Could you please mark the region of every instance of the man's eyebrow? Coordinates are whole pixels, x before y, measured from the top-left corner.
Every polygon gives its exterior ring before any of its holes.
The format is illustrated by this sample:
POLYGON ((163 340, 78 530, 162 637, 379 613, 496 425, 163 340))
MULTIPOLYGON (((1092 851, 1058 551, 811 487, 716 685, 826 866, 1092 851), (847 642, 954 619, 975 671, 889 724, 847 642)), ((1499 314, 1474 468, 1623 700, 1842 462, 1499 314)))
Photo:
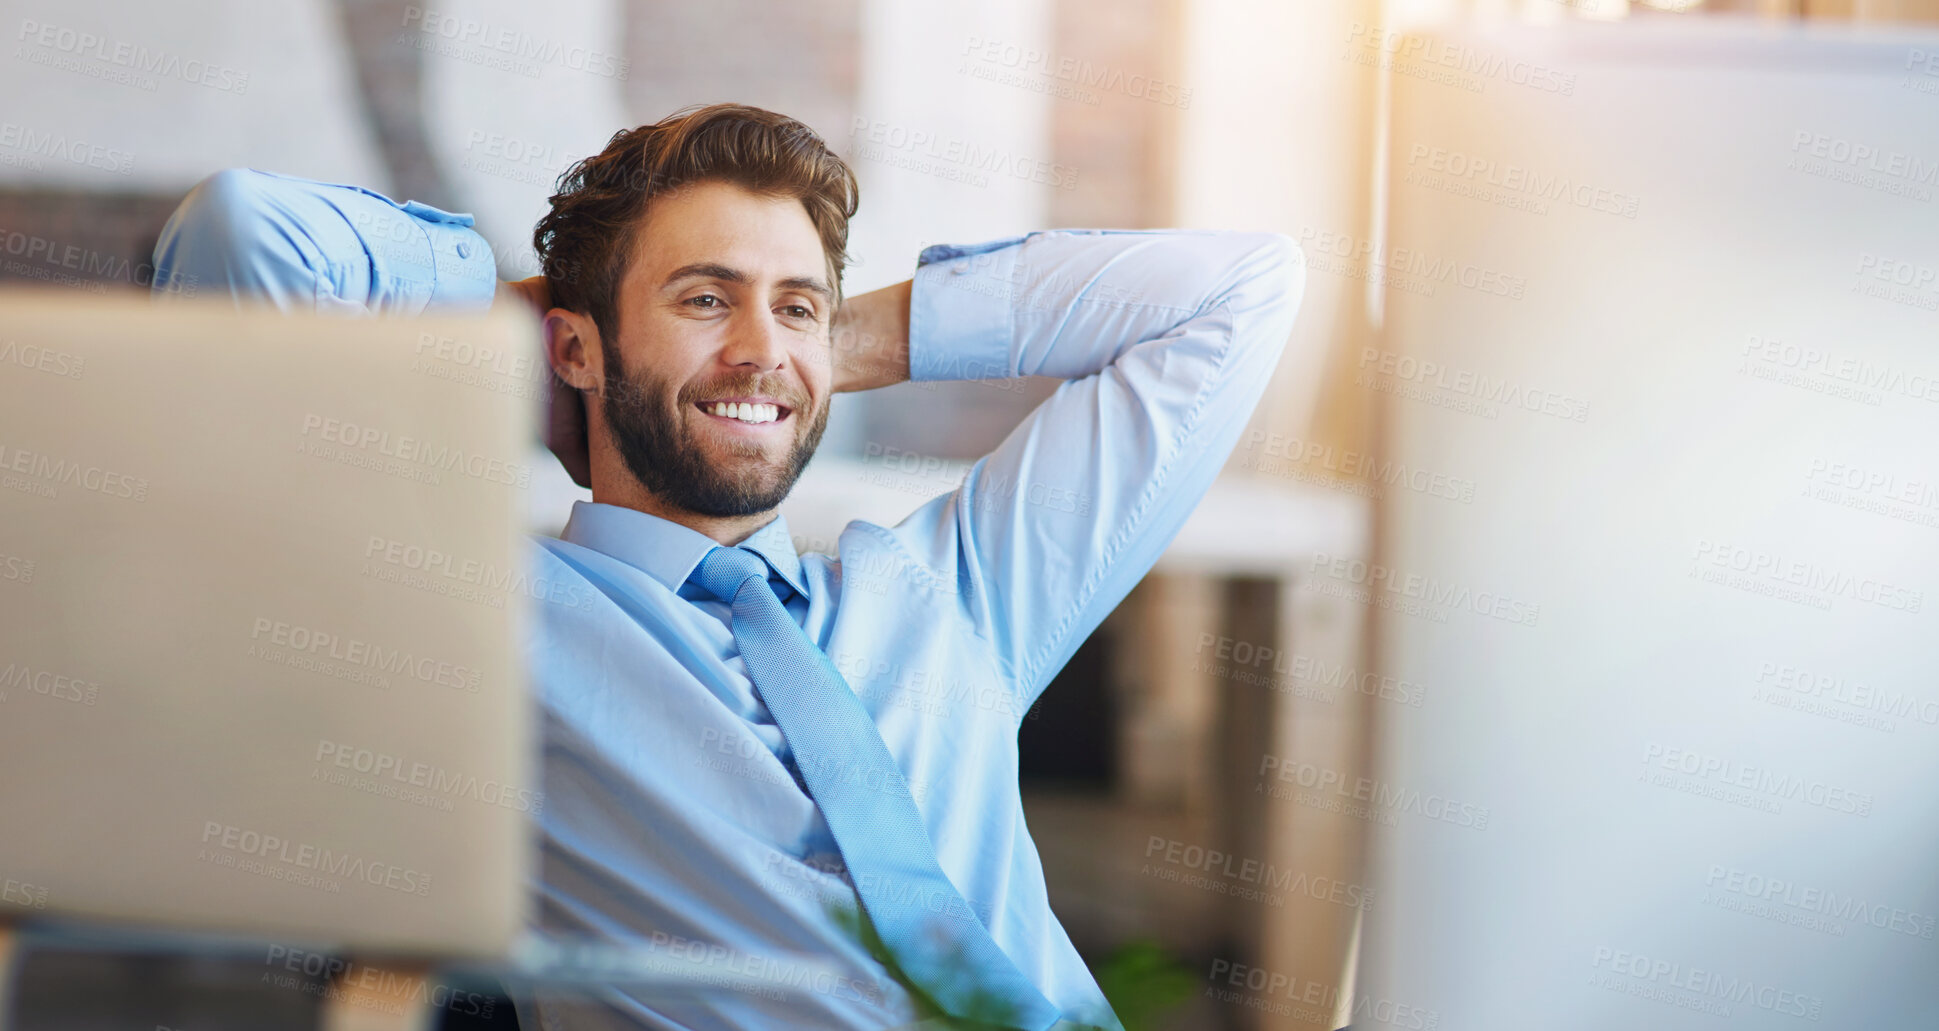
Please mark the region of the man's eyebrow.
MULTIPOLYGON (((744 271, 717 263, 702 262, 689 264, 676 269, 667 276, 662 286, 669 286, 680 280, 690 278, 708 278, 747 286, 753 282, 753 277, 744 271)), ((798 276, 780 280, 776 285, 782 289, 803 290, 818 294, 825 300, 833 300, 833 291, 818 277, 798 276)))
POLYGON ((798 290, 803 290, 818 294, 825 300, 833 300, 832 290, 821 280, 816 277, 791 277, 778 282, 778 286, 785 289, 798 290))

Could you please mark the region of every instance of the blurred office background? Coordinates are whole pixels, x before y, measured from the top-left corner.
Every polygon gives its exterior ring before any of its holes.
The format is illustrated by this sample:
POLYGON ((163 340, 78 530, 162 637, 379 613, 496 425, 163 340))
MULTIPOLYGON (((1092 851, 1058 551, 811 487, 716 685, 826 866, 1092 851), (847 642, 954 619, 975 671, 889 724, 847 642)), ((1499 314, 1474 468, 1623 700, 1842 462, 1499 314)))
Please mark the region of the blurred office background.
MULTIPOLYGON (((535 274, 529 234, 559 172, 624 128, 693 104, 732 99, 788 112, 812 125, 856 167, 863 189, 847 286, 852 294, 907 278, 920 247, 1065 226, 1271 229, 1302 239, 1373 236, 1379 69, 1347 58, 1349 40, 1391 22, 1445 16, 1527 21, 1706 17, 1939 22, 1939 0, 1001 0, 985 3, 560 0, 539 6, 502 0, 212 0, 176 5, 4 0, 9 50, 0 73, 0 278, 91 292, 145 287, 149 251, 166 214, 196 181, 222 167, 249 166, 350 184, 475 214, 508 279, 535 274), (123 43, 160 59, 161 72, 110 58, 123 43), (47 24, 97 45, 38 43, 47 24)), ((1312 555, 1365 556, 1375 485, 1350 457, 1371 451, 1373 392, 1353 387, 1353 357, 1374 330, 1379 306, 1363 278, 1313 274, 1288 354, 1224 480, 1180 545, 1084 647, 1024 724, 1026 798, 1060 918, 1126 1008, 1172 1028, 1331 1027, 1333 1022, 1230 1005, 1206 994, 1214 972, 1244 963, 1334 986, 1303 1013, 1334 1012, 1350 976, 1357 909, 1304 894, 1271 906, 1164 878, 1161 856, 1175 844, 1358 885, 1366 823, 1352 815, 1266 804, 1251 757, 1270 752, 1359 777, 1381 712, 1418 700, 1419 685, 1386 685, 1366 674, 1376 611, 1291 590, 1312 555)), ((968 461, 993 446, 1050 385, 911 385, 842 399, 792 525, 804 550, 828 550, 830 511, 863 498, 876 516, 947 490, 957 465, 910 479, 899 456, 968 461)), ((534 528, 555 529, 574 492, 560 475, 534 502, 534 528)))

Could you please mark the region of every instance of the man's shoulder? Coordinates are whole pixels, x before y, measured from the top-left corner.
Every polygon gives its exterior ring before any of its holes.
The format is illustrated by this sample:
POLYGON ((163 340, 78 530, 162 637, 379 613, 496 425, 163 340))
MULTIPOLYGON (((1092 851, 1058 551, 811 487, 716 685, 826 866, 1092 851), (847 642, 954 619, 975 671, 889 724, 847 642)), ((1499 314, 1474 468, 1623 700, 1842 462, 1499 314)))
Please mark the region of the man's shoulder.
POLYGON ((547 612, 557 608, 557 615, 563 616, 596 610, 604 593, 589 575, 598 560, 613 561, 598 553, 555 537, 537 533, 528 535, 524 546, 525 592, 532 602, 543 603, 547 612))

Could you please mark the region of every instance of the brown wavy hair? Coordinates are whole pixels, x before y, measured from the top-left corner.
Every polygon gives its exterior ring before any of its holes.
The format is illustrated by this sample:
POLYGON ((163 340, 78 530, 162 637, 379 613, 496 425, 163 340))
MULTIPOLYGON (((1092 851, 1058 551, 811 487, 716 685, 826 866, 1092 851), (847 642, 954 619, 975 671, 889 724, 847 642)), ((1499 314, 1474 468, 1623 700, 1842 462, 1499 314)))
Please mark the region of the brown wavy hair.
POLYGON ((851 169, 813 130, 796 119, 754 106, 727 103, 685 108, 659 122, 617 132, 601 152, 580 160, 560 176, 547 214, 536 224, 533 240, 555 305, 591 316, 607 343, 616 340, 618 317, 617 293, 633 249, 635 235, 653 197, 698 181, 726 181, 758 193, 799 199, 820 236, 830 283, 840 301, 849 222, 858 206, 858 185, 851 169))

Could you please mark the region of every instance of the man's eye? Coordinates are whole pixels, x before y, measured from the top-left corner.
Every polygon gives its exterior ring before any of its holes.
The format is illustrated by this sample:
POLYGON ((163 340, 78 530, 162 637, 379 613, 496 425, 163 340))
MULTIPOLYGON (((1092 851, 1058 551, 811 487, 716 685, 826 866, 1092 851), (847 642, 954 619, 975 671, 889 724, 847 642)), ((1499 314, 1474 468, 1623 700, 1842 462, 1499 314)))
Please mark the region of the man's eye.
POLYGON ((790 306, 784 306, 782 310, 791 318, 807 319, 812 320, 816 316, 812 309, 799 305, 792 305, 790 306))
POLYGON ((700 295, 690 299, 685 303, 705 309, 710 309, 717 308, 721 303, 719 298, 713 295, 700 295), (708 304, 703 304, 700 302, 713 302, 708 304))

